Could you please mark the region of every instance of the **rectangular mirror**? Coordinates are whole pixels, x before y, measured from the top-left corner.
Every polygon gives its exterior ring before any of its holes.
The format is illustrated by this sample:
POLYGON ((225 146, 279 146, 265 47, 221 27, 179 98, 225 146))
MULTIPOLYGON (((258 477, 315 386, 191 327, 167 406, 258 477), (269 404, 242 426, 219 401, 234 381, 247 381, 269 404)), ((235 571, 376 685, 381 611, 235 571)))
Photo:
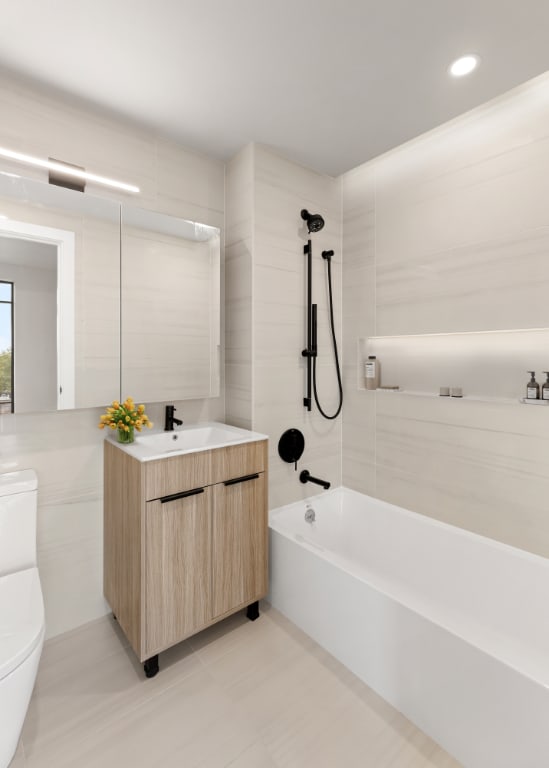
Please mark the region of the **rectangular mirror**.
POLYGON ((101 406, 120 394, 120 205, 114 202, 16 176, 0 173, 0 413, 15 413, 101 406))
POLYGON ((124 205, 115 202, 0 172, 0 413, 19 413, 102 406, 126 394, 145 402, 217 397, 220 389, 220 231, 216 228, 124 205))
POLYGON ((122 397, 129 395, 141 402, 168 401, 219 396, 220 382, 220 229, 132 207, 123 204, 121 220, 122 330, 122 354, 121 369, 122 397))

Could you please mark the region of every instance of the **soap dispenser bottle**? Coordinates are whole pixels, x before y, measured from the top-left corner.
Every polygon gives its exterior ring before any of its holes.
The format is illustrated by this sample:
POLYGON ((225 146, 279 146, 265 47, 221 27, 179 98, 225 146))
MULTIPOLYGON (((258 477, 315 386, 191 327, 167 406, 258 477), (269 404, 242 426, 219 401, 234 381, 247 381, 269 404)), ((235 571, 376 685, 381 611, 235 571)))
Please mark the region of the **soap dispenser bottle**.
POLYGON ((538 384, 535 379, 535 371, 527 371, 531 374, 531 378, 527 385, 527 399, 540 399, 540 389, 538 384))
POLYGON ((545 383, 543 384, 541 398, 544 400, 549 400, 549 372, 543 372, 546 376, 547 378, 545 383))
POLYGON ((375 355, 370 355, 365 363, 365 381, 366 389, 370 390, 374 390, 378 388, 380 383, 380 369, 379 362, 375 355))

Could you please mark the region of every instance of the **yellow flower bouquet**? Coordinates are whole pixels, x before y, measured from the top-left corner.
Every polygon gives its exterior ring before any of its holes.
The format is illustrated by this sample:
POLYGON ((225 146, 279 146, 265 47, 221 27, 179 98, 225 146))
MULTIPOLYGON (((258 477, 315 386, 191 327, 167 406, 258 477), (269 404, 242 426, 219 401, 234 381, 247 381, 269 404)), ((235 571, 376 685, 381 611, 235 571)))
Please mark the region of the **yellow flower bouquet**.
POLYGON ((134 430, 140 431, 145 426, 150 427, 154 426, 145 413, 145 406, 142 404, 136 406, 132 398, 128 397, 122 404, 118 401, 113 401, 111 406, 107 407, 106 412, 100 417, 99 428, 103 429, 108 426, 111 430, 117 430, 118 441, 122 443, 132 443, 134 440, 134 430))

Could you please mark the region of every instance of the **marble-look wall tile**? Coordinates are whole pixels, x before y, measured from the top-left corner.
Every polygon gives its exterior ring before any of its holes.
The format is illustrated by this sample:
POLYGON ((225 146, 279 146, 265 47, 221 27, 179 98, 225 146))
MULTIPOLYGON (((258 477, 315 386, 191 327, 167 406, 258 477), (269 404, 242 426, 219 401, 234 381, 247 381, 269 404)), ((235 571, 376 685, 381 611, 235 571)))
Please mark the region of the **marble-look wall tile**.
POLYGON ((225 171, 224 164, 210 157, 190 151, 182 151, 181 145, 158 137, 156 143, 157 167, 157 198, 164 212, 170 215, 197 221, 216 227, 222 227, 224 216, 224 195, 225 171))
POLYGON ((549 135, 549 76, 544 76, 343 176, 344 329, 346 407, 343 425, 343 479, 348 485, 413 510, 545 556, 549 556, 549 523, 546 500, 549 489, 549 442, 544 409, 521 406, 510 399, 522 395, 528 367, 545 368, 546 331, 477 335, 462 332, 549 327, 547 296, 549 292, 547 186, 549 135), (367 349, 380 355, 382 377, 417 390, 437 391, 440 385, 465 386, 467 392, 487 399, 479 402, 364 391, 358 366, 367 349), (450 332, 458 336, 409 337, 405 335, 450 332), (368 348, 358 341, 372 336, 378 337, 368 348))
POLYGON ((196 398, 219 392, 216 361, 219 341, 219 297, 212 298, 212 288, 219 270, 219 260, 210 257, 210 242, 189 242, 164 234, 125 226, 122 237, 121 281, 122 287, 122 390, 133 394, 138 401, 146 401, 155 398, 169 402, 180 397, 196 398), (151 272, 150 265, 153 260, 156 268, 151 272))
POLYGON ((367 166, 345 175, 342 182, 343 270, 343 319, 344 339, 343 354, 345 363, 343 374, 345 402, 343 416, 342 462, 343 484, 360 492, 375 495, 376 439, 375 393, 358 390, 363 374, 363 360, 359 353, 358 338, 372 336, 375 332, 376 265, 375 260, 375 188, 373 175, 367 166))
POLYGON ((353 370, 350 377, 345 377, 345 407, 343 423, 342 446, 342 463, 343 485, 368 495, 376 496, 376 411, 375 406, 376 392, 357 391, 355 380, 355 371, 353 370))
POLYGON ((369 164, 376 181, 377 334, 384 335, 517 328, 547 327, 549 314, 546 298, 549 287, 549 264, 545 256, 548 242, 549 214, 544 203, 549 191, 549 115, 533 100, 510 94, 507 98, 423 138, 369 164), (484 152, 479 152, 480 137, 493 132, 496 148, 484 145, 484 152), (431 148, 438 162, 428 155, 431 148), (458 145, 460 162, 455 158, 458 145), (536 128, 529 133, 537 118, 536 128))
POLYGON ((108 402, 114 392, 118 392, 120 379, 120 230, 117 222, 103 221, 90 217, 82 218, 81 222, 71 224, 70 228, 77 233, 75 272, 76 294, 75 298, 76 358, 76 405, 81 408, 95 406, 102 401, 108 402))
POLYGON ((253 145, 248 145, 228 163, 226 173, 226 263, 225 286, 226 415, 228 423, 248 429, 252 427, 253 415, 253 370, 252 365, 253 313, 253 225, 254 215, 253 170, 254 166, 253 145))
MULTIPOLYGON (((76 411, 0 417, 0 472, 31 467, 38 472, 38 556, 45 601, 48 636, 52 636, 102 615, 108 608, 102 597, 102 510, 103 480, 102 433, 97 428, 99 409, 85 409, 76 411)), ((87 184, 87 192, 95 195, 220 227, 224 225, 224 163, 185 149, 134 124, 49 92, 5 74, 0 74, 0 98, 2 105, 0 144, 43 157, 51 157, 80 165, 101 174, 137 184, 141 189, 140 196, 130 196, 87 184)), ((221 348, 221 394, 216 398, 176 402, 178 412, 187 422, 225 419, 224 352, 221 348)), ((83 361, 90 379, 101 372, 103 364, 97 354, 97 342, 90 341, 83 361)), ((104 292, 107 251, 103 247, 95 260, 97 290, 104 292)), ((147 405, 147 411, 154 421, 162 423, 162 404, 147 405)), ((106 305, 95 294, 95 306, 83 304, 80 309, 92 314, 106 305)), ((46 181, 44 171, 25 168, 24 175, 46 181)), ((2 169, 21 174, 21 166, 2 162, 2 169)), ((117 387, 112 393, 105 400, 118 396, 117 387)), ((116 343, 117 328, 111 336, 116 343)))
POLYGON ((5 472, 34 467, 38 477, 38 525, 37 530, 38 560, 45 601, 47 634, 52 636, 105 613, 106 607, 102 595, 102 433, 97 428, 100 409, 0 417, 0 471, 5 472))
POLYGON ((306 378, 306 366, 301 353, 306 344, 306 259, 302 250, 309 236, 300 215, 303 207, 325 218, 325 228, 311 237, 313 249, 313 301, 318 304, 318 332, 319 354, 317 363, 319 396, 324 409, 330 414, 336 411, 338 399, 333 353, 328 322, 326 267, 320 251, 334 249, 332 264, 335 327, 341 356, 342 281, 341 230, 341 194, 339 181, 316 173, 280 157, 265 147, 256 145, 254 175, 254 338, 253 342, 254 382, 253 427, 269 436, 269 503, 271 508, 317 493, 321 488, 301 484, 293 465, 287 465, 279 458, 277 447, 280 436, 287 428, 298 428, 304 433, 306 445, 299 469, 307 468, 315 475, 326 479, 336 486, 341 483, 341 416, 331 421, 322 418, 315 405, 309 414, 303 406, 306 378))
POLYGON ((446 171, 454 171, 487 159, 501 157, 518 148, 549 137, 549 74, 545 73, 482 105, 390 151, 369 163, 354 169, 344 176, 356 174, 368 166, 382 164, 384 179, 401 184, 401 191, 406 193, 414 183, 443 176, 446 171))
POLYGON ((535 408, 466 401, 457 404, 441 399, 420 398, 403 395, 396 397, 380 393, 377 397, 377 495, 386 500, 549 558, 549 526, 547 522, 547 501, 549 490, 549 435, 535 408))

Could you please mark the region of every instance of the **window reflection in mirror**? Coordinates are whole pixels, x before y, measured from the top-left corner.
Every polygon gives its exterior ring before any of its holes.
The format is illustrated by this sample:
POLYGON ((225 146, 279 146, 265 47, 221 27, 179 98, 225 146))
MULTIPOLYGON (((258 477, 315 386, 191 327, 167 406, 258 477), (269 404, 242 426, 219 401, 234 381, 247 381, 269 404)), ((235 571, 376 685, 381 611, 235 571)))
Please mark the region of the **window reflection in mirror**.
POLYGON ((14 388, 13 355, 14 346, 13 331, 13 283, 0 279, 0 413, 13 413, 14 388))
MULTIPOLYGON (((0 281, 13 282, 12 371, 10 410, 15 413, 101 406, 119 396, 119 204, 31 180, 0 174, 0 281)), ((5 322, 0 329, 0 355, 4 352, 5 322)), ((0 393, 0 410, 7 412, 3 399, 9 394, 2 389, 0 393)))

